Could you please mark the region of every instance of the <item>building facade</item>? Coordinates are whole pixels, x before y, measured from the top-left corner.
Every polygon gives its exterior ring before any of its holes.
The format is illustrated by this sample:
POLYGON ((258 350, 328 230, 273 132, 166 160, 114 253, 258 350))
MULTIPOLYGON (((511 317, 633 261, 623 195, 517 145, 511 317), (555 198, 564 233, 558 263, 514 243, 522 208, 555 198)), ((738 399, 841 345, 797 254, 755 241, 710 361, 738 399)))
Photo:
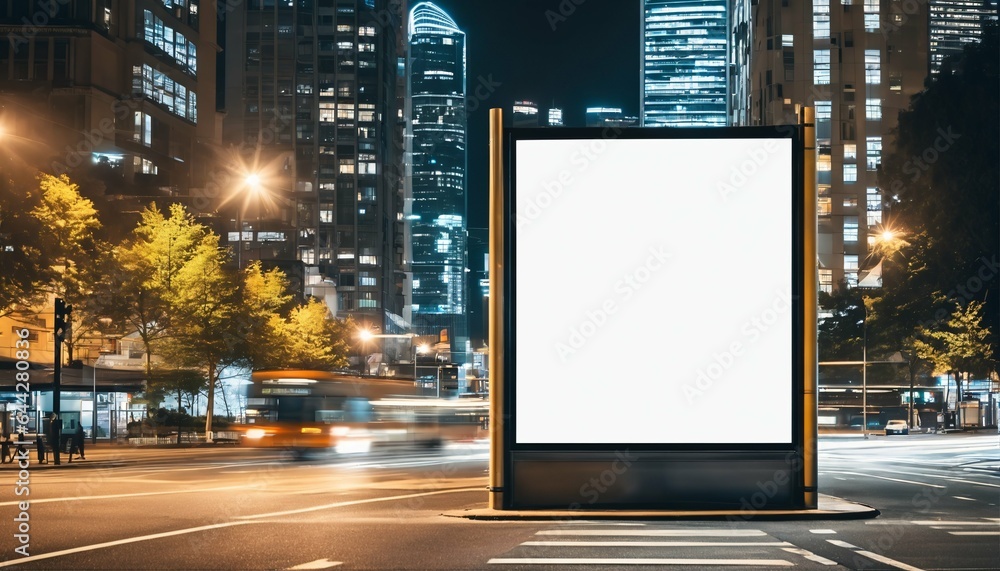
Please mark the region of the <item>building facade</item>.
POLYGON ((640 118, 643 126, 723 126, 729 123, 729 77, 730 43, 729 0, 641 0, 642 42, 640 58, 641 103, 640 118))
POLYGON ((409 52, 407 66, 410 130, 408 135, 411 205, 409 220, 412 249, 412 325, 417 335, 436 335, 450 344, 453 361, 463 361, 468 343, 466 286, 467 206, 466 38, 452 18, 432 2, 421 2, 411 9, 408 27, 409 52))
POLYGON ((998 1, 994 0, 933 0, 929 1, 930 68, 931 74, 936 74, 945 58, 951 55, 959 54, 968 43, 980 41, 983 26, 988 22, 997 20, 998 1))
MULTIPOLYGON (((114 213, 134 211, 150 200, 179 201, 192 206, 191 196, 205 186, 221 143, 221 116, 216 109, 216 4, 176 0, 69 0, 63 1, 27 0, 0 3, 0 25, 6 40, 0 44, 0 117, 5 135, 4 151, 50 173, 65 173, 84 186, 89 180, 98 182, 114 213), (113 205, 114 200, 127 200, 127 204, 113 205)), ((124 232, 132 217, 117 218, 124 232)))
POLYGON ((878 262, 868 255, 883 226, 883 209, 889 199, 877 185, 877 172, 883 152, 893 147, 892 133, 900 110, 907 109, 911 97, 923 89, 929 63, 927 5, 908 15, 892 7, 892 3, 873 0, 845 5, 836 1, 789 2, 784 0, 762 0, 753 7, 752 29, 750 123, 759 126, 795 123, 795 105, 814 106, 816 114, 819 227, 818 241, 819 283, 822 291, 832 292, 840 283, 854 288, 878 262))
POLYGON ((239 175, 220 202, 226 207, 230 243, 243 249, 250 259, 261 257, 266 264, 291 268, 297 279, 327 283, 323 297, 337 300, 332 310, 387 333, 403 332, 404 275, 402 100, 398 95, 403 7, 388 0, 362 0, 332 3, 309 0, 294 2, 250 0, 226 14, 226 105, 225 142, 236 150, 237 171, 258 175, 262 189, 252 202, 239 194, 246 191, 239 175))

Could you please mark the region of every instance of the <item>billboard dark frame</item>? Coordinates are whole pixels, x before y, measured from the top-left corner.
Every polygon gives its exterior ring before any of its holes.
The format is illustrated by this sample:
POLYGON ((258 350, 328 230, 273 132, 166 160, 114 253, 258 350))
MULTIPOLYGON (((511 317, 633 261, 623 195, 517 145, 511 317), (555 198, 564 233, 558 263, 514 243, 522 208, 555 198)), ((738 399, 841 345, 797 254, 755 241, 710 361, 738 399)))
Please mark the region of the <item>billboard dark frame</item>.
POLYGON ((504 508, 568 508, 588 506, 574 500, 574 484, 561 487, 551 480, 588 474, 607 464, 621 463, 622 453, 642 458, 628 467, 634 476, 616 476, 619 481, 630 478, 629 487, 640 491, 626 494, 610 494, 589 505, 598 508, 738 507, 754 492, 763 475, 783 473, 772 478, 788 482, 764 509, 803 507, 803 492, 815 490, 803 483, 803 447, 811 444, 807 438, 803 392, 803 291, 805 143, 804 127, 796 125, 761 127, 698 128, 515 128, 502 131, 503 181, 503 297, 499 300, 503 321, 503 380, 500 397, 504 403, 502 433, 503 451, 504 508), (696 443, 645 443, 625 442, 603 443, 517 443, 518 350, 517 327, 517 219, 515 209, 517 194, 517 143, 523 141, 568 140, 600 140, 654 139, 682 140, 755 139, 778 139, 791 141, 791 234, 791 336, 789 392, 792 406, 788 441, 777 443, 716 442, 696 443), (704 486, 672 486, 671 482, 693 478, 704 482, 704 486), (549 480, 540 486, 539 479, 549 480))

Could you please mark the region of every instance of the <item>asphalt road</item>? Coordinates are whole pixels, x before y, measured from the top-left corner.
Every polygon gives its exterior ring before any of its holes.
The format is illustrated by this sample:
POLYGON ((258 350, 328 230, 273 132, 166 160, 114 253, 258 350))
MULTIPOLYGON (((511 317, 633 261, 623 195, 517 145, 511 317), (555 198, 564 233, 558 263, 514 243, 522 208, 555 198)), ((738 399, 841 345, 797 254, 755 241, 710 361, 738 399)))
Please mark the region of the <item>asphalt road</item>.
POLYGON ((378 456, 287 462, 274 453, 242 449, 115 450, 89 449, 87 460, 65 468, 35 468, 30 475, 30 493, 28 558, 15 552, 18 521, 17 470, 0 470, 0 566, 18 569, 578 569, 646 569, 680 566, 689 569, 770 569, 788 567, 811 569, 997 569, 1000 565, 1000 453, 997 434, 967 435, 955 434, 820 440, 820 492, 879 508, 880 518, 845 521, 474 521, 442 513, 486 507, 487 457, 484 445, 455 447, 438 452, 414 451, 378 456))

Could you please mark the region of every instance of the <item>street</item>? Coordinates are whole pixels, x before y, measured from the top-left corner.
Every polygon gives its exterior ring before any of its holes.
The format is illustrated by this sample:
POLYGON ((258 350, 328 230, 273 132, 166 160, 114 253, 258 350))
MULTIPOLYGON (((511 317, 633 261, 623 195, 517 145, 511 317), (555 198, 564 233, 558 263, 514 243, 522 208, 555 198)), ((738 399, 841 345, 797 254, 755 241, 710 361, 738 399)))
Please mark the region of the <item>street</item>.
POLYGON ((0 469, 0 502, 4 568, 35 569, 458 569, 626 568, 637 569, 677 565, 693 568, 995 569, 1000 563, 1000 452, 996 433, 820 439, 820 493, 870 505, 882 511, 878 518, 850 520, 645 520, 481 521, 453 516, 459 511, 486 507, 487 451, 485 443, 454 446, 438 451, 412 451, 295 462, 284 461, 276 451, 231 448, 136 449, 104 446, 88 449, 88 459, 66 467, 32 467, 28 497, 16 496, 18 470, 0 469), (16 552, 19 503, 30 499, 27 557, 16 552))

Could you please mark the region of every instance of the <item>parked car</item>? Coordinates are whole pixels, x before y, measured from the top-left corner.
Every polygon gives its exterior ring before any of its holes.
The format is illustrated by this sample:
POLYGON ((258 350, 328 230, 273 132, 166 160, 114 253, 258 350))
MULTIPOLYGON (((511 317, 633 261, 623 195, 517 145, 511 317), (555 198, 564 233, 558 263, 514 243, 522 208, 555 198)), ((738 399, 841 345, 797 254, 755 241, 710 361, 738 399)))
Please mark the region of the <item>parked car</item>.
POLYGON ((897 434, 908 435, 909 430, 906 421, 902 420, 889 420, 885 426, 884 431, 885 435, 897 434))

